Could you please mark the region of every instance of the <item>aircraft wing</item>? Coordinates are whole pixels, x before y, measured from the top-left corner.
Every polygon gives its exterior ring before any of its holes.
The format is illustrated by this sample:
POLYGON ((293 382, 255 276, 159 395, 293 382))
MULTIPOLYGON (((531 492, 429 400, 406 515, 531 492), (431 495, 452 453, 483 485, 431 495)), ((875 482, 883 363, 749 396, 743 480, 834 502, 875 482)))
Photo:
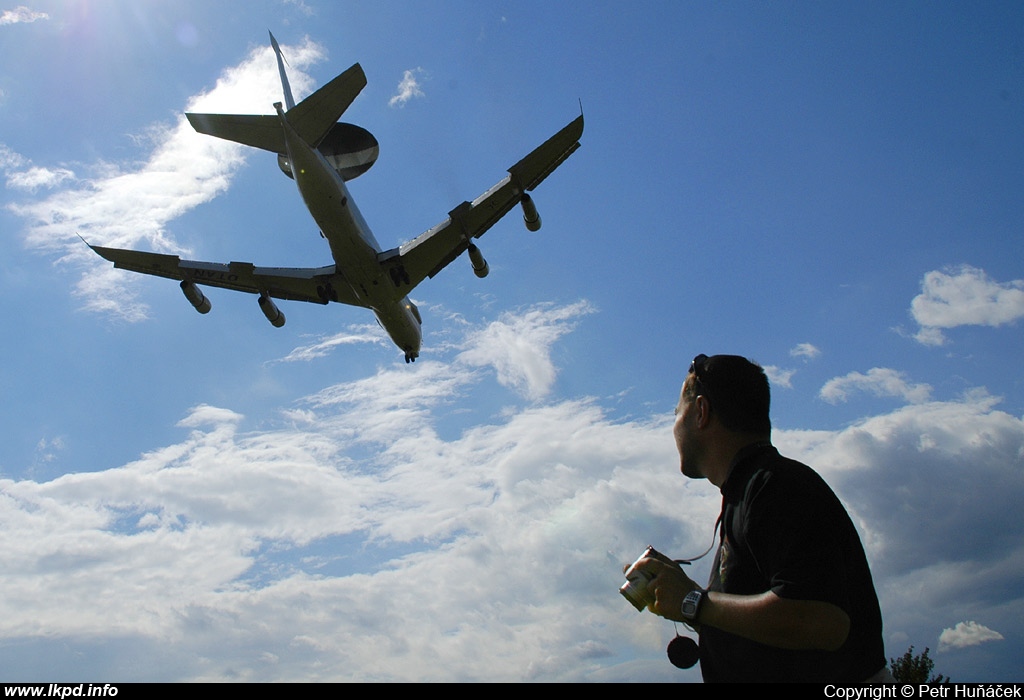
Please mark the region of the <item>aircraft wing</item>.
POLYGON ((259 268, 250 263, 236 262, 225 264, 181 260, 178 256, 122 249, 108 248, 89 245, 95 252, 121 269, 204 285, 255 294, 265 293, 277 299, 302 301, 320 304, 336 301, 357 306, 363 306, 346 284, 339 284, 334 265, 318 268, 259 268))
POLYGON ((379 253, 379 261, 390 270, 392 279, 413 288, 426 278, 434 276, 469 247, 472 238, 479 238, 499 220, 526 197, 525 193, 532 190, 539 184, 580 146, 579 139, 583 133, 584 122, 582 114, 508 170, 509 174, 489 190, 472 202, 464 202, 450 212, 448 219, 395 250, 379 253))

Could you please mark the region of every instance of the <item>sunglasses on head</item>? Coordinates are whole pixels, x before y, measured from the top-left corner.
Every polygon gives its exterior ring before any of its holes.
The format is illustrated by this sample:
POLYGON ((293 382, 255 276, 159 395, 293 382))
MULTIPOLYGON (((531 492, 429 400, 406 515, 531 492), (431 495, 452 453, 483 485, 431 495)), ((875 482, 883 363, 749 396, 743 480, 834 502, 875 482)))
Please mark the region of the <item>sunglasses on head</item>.
POLYGON ((703 374, 707 360, 709 359, 708 356, 702 353, 696 356, 692 361, 688 372, 695 375, 697 380, 702 382, 703 378, 703 374))

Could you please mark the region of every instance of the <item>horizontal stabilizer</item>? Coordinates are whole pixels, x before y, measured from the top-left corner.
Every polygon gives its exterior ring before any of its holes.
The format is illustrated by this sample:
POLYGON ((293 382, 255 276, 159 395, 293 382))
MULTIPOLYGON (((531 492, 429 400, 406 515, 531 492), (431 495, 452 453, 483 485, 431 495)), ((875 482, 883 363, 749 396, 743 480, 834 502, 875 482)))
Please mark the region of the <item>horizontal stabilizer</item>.
POLYGON ((355 99, 368 82, 360 64, 356 63, 287 112, 287 120, 296 132, 311 146, 316 147, 355 99))
POLYGON ((270 151, 276 153, 286 153, 284 133, 278 116, 186 113, 186 117, 197 132, 236 142, 245 145, 270 151))
MULTIPOLYGON (((315 148, 328 133, 366 85, 366 77, 360 65, 357 63, 315 92, 286 113, 288 122, 306 143, 315 148)), ((278 115, 234 115, 187 113, 187 118, 196 131, 228 140, 281 154, 286 152, 283 130, 278 115)))

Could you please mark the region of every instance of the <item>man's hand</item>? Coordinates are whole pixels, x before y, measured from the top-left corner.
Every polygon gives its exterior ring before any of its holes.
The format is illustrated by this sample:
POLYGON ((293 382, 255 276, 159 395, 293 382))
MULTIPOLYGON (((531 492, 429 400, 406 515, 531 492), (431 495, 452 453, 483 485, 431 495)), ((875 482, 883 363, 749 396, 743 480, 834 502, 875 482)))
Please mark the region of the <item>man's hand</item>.
POLYGON ((700 587, 686 575, 678 563, 652 549, 647 555, 631 565, 637 572, 643 572, 648 579, 647 593, 654 602, 647 606, 650 611, 660 616, 698 628, 697 622, 770 646, 786 649, 816 649, 835 651, 846 641, 850 630, 850 617, 841 609, 830 602, 782 599, 771 591, 754 595, 740 595, 709 592, 701 608, 699 621, 685 621, 682 616, 682 604, 686 594, 700 587))
POLYGON ((647 574, 651 579, 648 583, 647 590, 654 602, 647 607, 650 611, 665 618, 685 623, 681 613, 683 600, 689 592, 700 587, 683 572, 681 565, 653 550, 652 555, 637 562, 637 569, 647 574))

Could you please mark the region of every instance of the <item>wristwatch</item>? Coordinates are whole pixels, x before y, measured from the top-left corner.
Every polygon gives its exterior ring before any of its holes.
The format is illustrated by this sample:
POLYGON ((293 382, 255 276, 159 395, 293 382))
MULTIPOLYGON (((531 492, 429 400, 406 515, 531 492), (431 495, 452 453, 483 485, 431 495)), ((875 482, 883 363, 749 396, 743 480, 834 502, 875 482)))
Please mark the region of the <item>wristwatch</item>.
POLYGON ((681 614, 685 622, 696 622, 702 604, 706 597, 707 591, 699 589, 694 589, 688 593, 685 597, 681 607, 681 614))

